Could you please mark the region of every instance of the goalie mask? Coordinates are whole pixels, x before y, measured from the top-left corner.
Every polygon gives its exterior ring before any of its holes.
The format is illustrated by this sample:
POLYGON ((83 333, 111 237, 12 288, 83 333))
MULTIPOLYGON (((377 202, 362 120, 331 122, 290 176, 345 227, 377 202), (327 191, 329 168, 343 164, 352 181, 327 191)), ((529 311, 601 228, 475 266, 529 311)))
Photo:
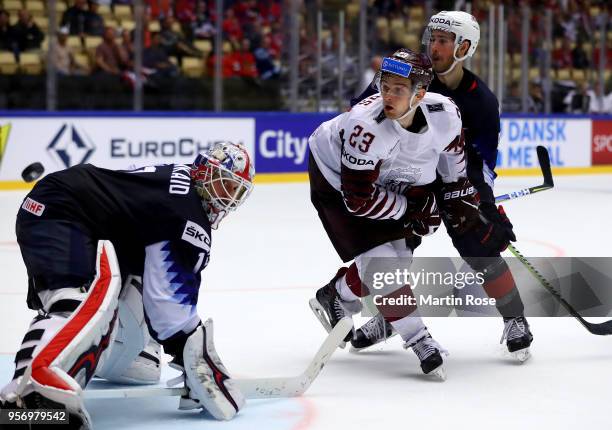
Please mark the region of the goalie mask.
POLYGON ((409 100, 407 111, 395 120, 400 120, 404 118, 414 111, 418 105, 416 99, 420 90, 428 91, 427 89, 433 79, 433 71, 431 63, 428 57, 405 48, 402 48, 394 52, 392 56, 383 58, 380 70, 375 80, 378 89, 383 97, 387 92, 392 91, 391 94, 397 96, 406 96, 409 100), (405 94, 396 93, 385 84, 385 76, 394 75, 405 78, 411 82, 411 90, 406 89, 405 94))
POLYGON ((216 229, 221 220, 230 212, 234 210, 245 201, 252 189, 255 172, 248 153, 242 145, 225 142, 216 144, 206 152, 198 155, 192 166, 191 176, 195 183, 195 187, 203 202, 203 206, 211 223, 211 228, 216 229))

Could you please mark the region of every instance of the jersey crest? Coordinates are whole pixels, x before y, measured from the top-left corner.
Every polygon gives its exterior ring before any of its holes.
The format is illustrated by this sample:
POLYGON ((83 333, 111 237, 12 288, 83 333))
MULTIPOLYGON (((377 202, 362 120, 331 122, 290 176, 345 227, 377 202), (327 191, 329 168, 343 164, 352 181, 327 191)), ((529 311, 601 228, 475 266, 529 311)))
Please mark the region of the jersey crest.
POLYGON ((428 112, 432 113, 436 112, 440 112, 444 111, 444 107, 442 103, 438 103, 434 104, 428 104, 426 105, 428 112))

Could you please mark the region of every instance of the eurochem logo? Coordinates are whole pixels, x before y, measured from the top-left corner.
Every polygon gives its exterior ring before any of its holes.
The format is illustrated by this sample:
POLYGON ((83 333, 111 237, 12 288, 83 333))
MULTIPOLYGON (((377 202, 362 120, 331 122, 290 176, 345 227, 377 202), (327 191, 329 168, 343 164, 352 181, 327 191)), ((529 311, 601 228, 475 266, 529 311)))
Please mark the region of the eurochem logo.
POLYGON ((47 149, 60 165, 66 168, 76 165, 86 163, 96 148, 92 141, 83 130, 78 130, 76 126, 72 124, 63 124, 48 146, 47 149))

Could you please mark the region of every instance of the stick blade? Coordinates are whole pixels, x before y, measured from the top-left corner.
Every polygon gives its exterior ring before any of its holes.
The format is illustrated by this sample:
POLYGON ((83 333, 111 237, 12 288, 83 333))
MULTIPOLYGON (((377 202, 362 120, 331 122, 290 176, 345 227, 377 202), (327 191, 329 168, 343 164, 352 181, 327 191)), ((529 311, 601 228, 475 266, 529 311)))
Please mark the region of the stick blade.
POLYGON ((344 338, 353 327, 353 323, 351 318, 346 317, 341 320, 332 330, 327 337, 304 372, 296 377, 286 378, 281 377, 275 378, 236 379, 235 382, 246 398, 251 399, 292 397, 303 395, 319 374, 322 369, 342 342, 344 338))
POLYGON ((587 329, 592 333, 592 334, 604 336, 608 335, 612 335, 612 320, 610 320, 603 323, 598 324, 594 323, 588 323, 587 329))
MULTIPOLYGON (((305 371, 299 375, 292 377, 284 377, 241 379, 232 379, 233 383, 240 389, 247 399, 257 399, 291 397, 299 396, 304 394, 348 333, 354 325, 351 318, 345 317, 330 332, 305 371)), ((163 387, 127 388, 115 389, 84 389, 84 397, 88 399, 133 398, 170 396, 177 396, 186 395, 186 388, 167 388, 163 387)))
POLYGON ((544 146, 539 145, 536 149, 539 163, 541 168, 544 181, 544 185, 551 187, 554 187, 554 183, 552 175, 550 163, 550 159, 548 151, 544 146))

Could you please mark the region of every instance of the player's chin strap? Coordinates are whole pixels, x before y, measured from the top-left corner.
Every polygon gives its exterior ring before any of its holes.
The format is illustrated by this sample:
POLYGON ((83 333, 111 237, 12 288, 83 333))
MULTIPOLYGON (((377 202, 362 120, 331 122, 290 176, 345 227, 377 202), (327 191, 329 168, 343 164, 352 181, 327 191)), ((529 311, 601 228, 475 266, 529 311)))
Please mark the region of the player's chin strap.
POLYGON ((420 102, 413 103, 417 96, 417 92, 422 88, 418 87, 414 92, 410 99, 409 104, 409 108, 403 115, 396 119, 394 120, 399 121, 414 113, 420 102))
POLYGON ((449 68, 449 69, 443 72, 436 72, 436 74, 440 76, 444 76, 452 72, 452 71, 459 62, 462 62, 468 58, 467 54, 460 58, 458 58, 456 54, 457 54, 458 48, 461 46, 457 45, 454 50, 453 53, 453 58, 454 60, 452 64, 449 68))

